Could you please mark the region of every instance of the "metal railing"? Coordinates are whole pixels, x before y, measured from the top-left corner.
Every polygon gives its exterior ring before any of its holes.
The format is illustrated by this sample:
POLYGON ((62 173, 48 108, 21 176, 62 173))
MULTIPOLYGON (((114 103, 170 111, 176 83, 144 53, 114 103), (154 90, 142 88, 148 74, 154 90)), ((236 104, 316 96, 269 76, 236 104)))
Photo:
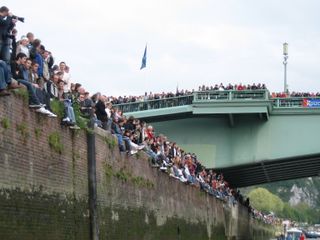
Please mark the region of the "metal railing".
POLYGON ((130 112, 137 112, 141 111, 173 107, 180 106, 190 105, 194 103, 212 102, 227 101, 227 102, 238 101, 246 102, 247 101, 258 100, 271 101, 273 108, 320 108, 320 97, 297 97, 275 98, 271 98, 268 90, 247 90, 243 91, 229 90, 223 91, 204 91, 194 92, 193 94, 175 97, 166 98, 143 101, 126 103, 114 105, 115 107, 120 109, 123 113, 130 112), (317 104, 315 106, 306 104, 306 100, 311 100, 313 104, 317 104))
POLYGON ((255 90, 241 91, 228 90, 224 91, 203 91, 195 92, 191 95, 182 96, 151 100, 135 102, 126 103, 114 105, 115 107, 120 109, 123 112, 135 112, 155 109, 175 107, 178 106, 191 105, 192 103, 214 101, 220 100, 229 101, 233 101, 240 100, 244 101, 253 100, 268 100, 269 93, 268 90, 255 90))
POLYGON ((268 100, 269 94, 268 90, 246 90, 242 91, 230 90, 225 90, 223 91, 207 91, 195 92, 194 95, 194 102, 213 101, 221 100, 224 101, 246 100, 268 100))
MULTIPOLYGON (((272 98, 273 107, 276 108, 316 108, 316 106, 312 106, 307 104, 308 100, 316 101, 320 103, 320 97, 288 97, 284 98, 272 98)), ((319 104, 318 109, 320 106, 319 104)))
POLYGON ((119 109, 123 112, 135 112, 148 110, 164 108, 176 107, 177 106, 191 105, 193 101, 193 95, 187 95, 183 96, 174 97, 159 99, 143 101, 126 103, 114 105, 115 107, 119 109))

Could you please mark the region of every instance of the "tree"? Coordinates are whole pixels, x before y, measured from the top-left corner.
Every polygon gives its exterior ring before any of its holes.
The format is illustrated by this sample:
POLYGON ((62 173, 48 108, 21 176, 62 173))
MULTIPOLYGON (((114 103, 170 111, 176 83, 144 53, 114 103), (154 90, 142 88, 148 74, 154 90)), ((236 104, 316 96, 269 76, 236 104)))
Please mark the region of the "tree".
POLYGON ((250 202, 253 207, 258 210, 266 213, 273 212, 277 214, 281 213, 284 207, 284 204, 282 200, 277 196, 268 191, 267 189, 263 188, 256 188, 249 193, 248 196, 250 198, 250 202))

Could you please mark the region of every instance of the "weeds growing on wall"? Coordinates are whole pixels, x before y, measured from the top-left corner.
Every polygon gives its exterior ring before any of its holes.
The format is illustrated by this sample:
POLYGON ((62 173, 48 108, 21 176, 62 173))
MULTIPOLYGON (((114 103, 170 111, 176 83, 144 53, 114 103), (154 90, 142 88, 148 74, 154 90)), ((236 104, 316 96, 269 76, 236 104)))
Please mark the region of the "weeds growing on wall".
POLYGON ((27 124, 24 122, 20 124, 18 124, 16 125, 16 129, 19 134, 20 132, 20 134, 24 140, 26 143, 26 141, 30 134, 29 133, 27 124))
POLYGON ((1 121, 1 124, 2 128, 6 129, 10 128, 10 122, 8 118, 4 117, 1 121))
POLYGON ((63 149, 63 144, 61 142, 60 136, 58 132, 54 132, 52 133, 48 136, 48 140, 50 148, 54 150, 56 152, 60 154, 62 153, 63 149))
POLYGON ((81 115, 80 107, 79 103, 75 102, 74 104, 73 102, 73 107, 75 115, 77 125, 81 128, 79 129, 86 129, 88 125, 89 120, 85 118, 84 119, 81 115))
POLYGON ((108 146, 111 150, 113 150, 117 144, 117 142, 115 138, 113 137, 104 137, 104 141, 108 146))
POLYGON ((38 128, 35 128, 34 131, 35 136, 38 141, 41 136, 42 134, 42 129, 38 128))
POLYGON ((16 89, 12 91, 14 95, 20 97, 18 98, 22 98, 24 103, 27 103, 29 98, 29 95, 27 89, 21 88, 17 89, 16 89))
POLYGON ((64 116, 64 105, 61 101, 54 99, 53 99, 50 104, 52 110, 59 118, 63 118, 64 116))
POLYGON ((154 183, 148 179, 145 178, 141 176, 133 176, 131 172, 128 171, 123 168, 116 172, 113 170, 111 165, 107 164, 105 166, 105 173, 108 178, 112 177, 113 176, 122 181, 123 182, 130 182, 136 186, 139 187, 150 188, 154 188, 154 183))
POLYGON ((114 175, 113 168, 112 166, 106 163, 104 167, 106 178, 109 179, 114 175))

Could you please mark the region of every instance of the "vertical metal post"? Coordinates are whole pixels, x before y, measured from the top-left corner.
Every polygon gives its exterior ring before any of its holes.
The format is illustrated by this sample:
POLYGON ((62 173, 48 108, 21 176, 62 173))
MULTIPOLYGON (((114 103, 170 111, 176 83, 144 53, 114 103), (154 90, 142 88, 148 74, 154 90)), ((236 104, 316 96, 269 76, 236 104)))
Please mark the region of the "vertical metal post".
MULTIPOLYGON (((89 202, 90 224, 90 239, 93 240, 99 240, 99 229, 97 219, 97 194, 96 167, 95 146, 95 135, 92 131, 88 131, 87 136, 87 149, 88 171, 88 182, 89 198, 89 202)), ((94 129, 94 121, 93 123, 92 119, 88 125, 89 129, 93 131, 94 129)))
POLYGON ((284 68, 284 93, 288 93, 287 77, 287 67, 288 51, 288 43, 284 43, 283 46, 283 50, 284 62, 283 60, 284 68))
POLYGON ((287 82, 287 56, 284 56, 284 63, 283 61, 284 67, 284 93, 288 93, 287 82))

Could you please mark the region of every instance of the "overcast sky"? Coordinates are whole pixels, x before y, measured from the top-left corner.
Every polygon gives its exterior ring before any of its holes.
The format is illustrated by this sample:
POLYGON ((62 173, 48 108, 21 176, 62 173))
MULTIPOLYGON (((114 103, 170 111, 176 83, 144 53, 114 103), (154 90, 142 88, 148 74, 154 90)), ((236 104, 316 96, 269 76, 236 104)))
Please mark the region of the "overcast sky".
POLYGON ((256 82, 266 83, 271 91, 281 91, 283 87, 283 65, 282 46, 283 42, 289 42, 288 76, 289 90, 294 91, 320 91, 320 26, 320 0, 226 0, 222 1, 210 0, 93 0, 89 1, 69 0, 42 1, 38 0, 2 0, 1 4, 7 6, 15 14, 26 18, 25 23, 17 23, 18 36, 24 35, 31 30, 53 54, 57 63, 63 59, 71 67, 72 81, 82 83, 84 87, 92 93, 100 91, 108 95, 140 95, 147 91, 157 92, 168 91, 175 91, 177 85, 182 89, 197 89, 201 84, 211 85, 215 83, 241 83, 246 84, 256 82), (147 68, 139 71, 144 48, 148 42, 147 68))

